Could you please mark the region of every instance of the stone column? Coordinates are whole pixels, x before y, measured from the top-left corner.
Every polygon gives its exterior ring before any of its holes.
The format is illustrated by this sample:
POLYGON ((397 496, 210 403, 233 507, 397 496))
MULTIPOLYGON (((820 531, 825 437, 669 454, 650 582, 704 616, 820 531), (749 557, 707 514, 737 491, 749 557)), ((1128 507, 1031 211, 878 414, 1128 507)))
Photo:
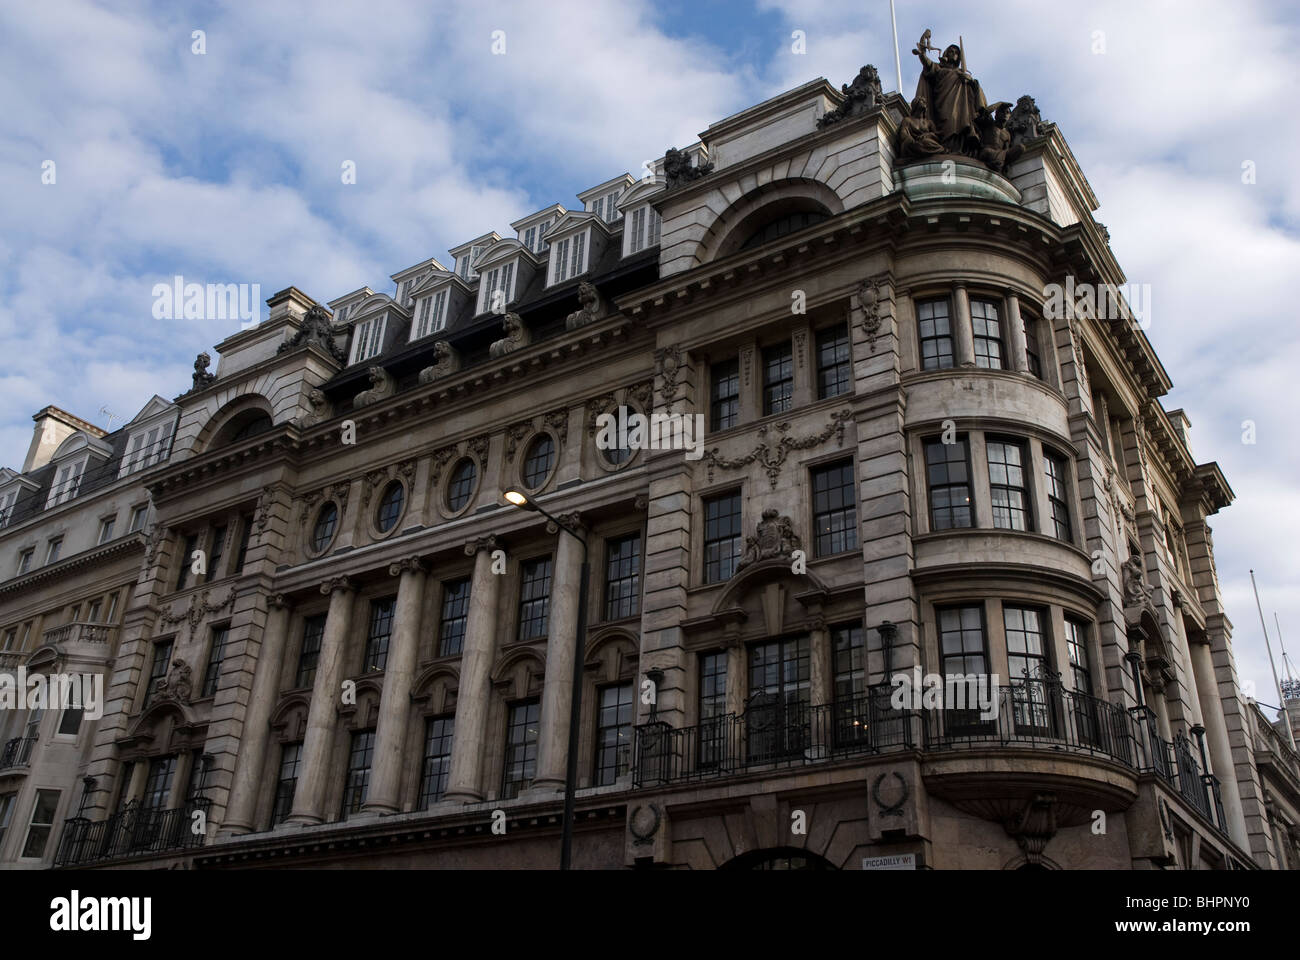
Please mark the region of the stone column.
POLYGON ((128 783, 123 786, 126 791, 125 796, 119 800, 119 807, 130 801, 139 801, 143 797, 149 766, 149 759, 136 760, 132 768, 132 774, 128 783))
POLYGON ((226 817, 221 829, 221 835, 236 835, 251 832, 254 828, 253 821, 270 738, 269 721, 278 695, 290 616, 289 603, 283 595, 272 595, 268 601, 269 611, 258 652, 258 661, 244 725, 226 817))
POLYGON ((738 638, 729 638, 726 649, 727 663, 726 709, 727 713, 738 716, 744 712, 746 695, 745 648, 738 638))
POLYGON ((483 758, 485 753, 490 686, 490 672, 496 648, 500 583, 502 578, 492 573, 492 551, 505 547, 496 537, 490 536, 466 543, 465 552, 475 558, 459 680, 449 781, 444 800, 470 803, 482 801, 484 797, 481 787, 483 758))
POLYGON ((834 696, 833 687, 833 652, 830 648, 830 632, 823 618, 819 616, 815 620, 809 635, 810 652, 810 706, 815 707, 823 706, 832 702, 834 696))
POLYGON ((363 813, 400 813, 399 796, 404 744, 411 703, 410 694, 416 668, 426 574, 426 567, 418 557, 409 557, 389 566, 389 576, 400 575, 393 629, 384 677, 367 800, 363 806, 363 813))
MULTIPOLYGON (((1011 369, 1019 373, 1028 373, 1027 356, 1027 343, 1018 298, 1015 293, 1008 293, 1007 298, 1009 335, 1008 339, 1011 355, 1011 369)), ((1042 359, 1040 355, 1040 364, 1042 359)))
POLYGON ((1215 676, 1211 646, 1207 643, 1190 643, 1190 656, 1193 673, 1195 677, 1211 765, 1220 783, 1220 789, 1228 831, 1233 840, 1245 849, 1250 849, 1245 823, 1244 811, 1232 756, 1232 751, 1215 676))
POLYGON ((345 577, 335 577, 321 584, 321 592, 330 596, 330 603, 317 666, 301 755, 300 770, 289 822, 310 824, 323 823, 326 783, 337 722, 343 656, 350 631, 354 591, 352 583, 345 577))
MULTIPOLYGON (((540 790, 562 790, 565 786, 570 714, 572 705, 574 658, 586 652, 578 650, 577 626, 581 568, 584 550, 583 544, 570 533, 558 529, 555 570, 550 601, 545 677, 541 704, 537 772, 533 787, 540 790)), ((584 535, 579 515, 574 513, 559 518, 569 527, 584 535)))
POLYGON ((957 367, 975 367, 975 360, 972 325, 968 292, 964 284, 959 283, 954 285, 954 316, 950 318, 956 354, 954 359, 957 367))

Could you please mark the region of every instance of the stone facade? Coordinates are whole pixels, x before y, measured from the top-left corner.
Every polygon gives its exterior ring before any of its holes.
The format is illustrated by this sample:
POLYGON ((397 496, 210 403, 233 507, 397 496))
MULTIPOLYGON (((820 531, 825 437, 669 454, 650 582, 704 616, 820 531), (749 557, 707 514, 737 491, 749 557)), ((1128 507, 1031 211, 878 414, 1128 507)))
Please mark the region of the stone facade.
POLYGON ((289 866, 556 867, 575 667, 581 667, 575 867, 861 867, 888 856, 930 869, 1295 867, 1274 850, 1287 774, 1259 766, 1260 732, 1237 685, 1207 519, 1233 499, 1218 466, 1191 458, 1187 416, 1159 405, 1171 383, 1129 311, 1052 311, 1050 289, 1123 283, 1090 191, 1058 128, 1046 123, 1003 175, 964 158, 897 164, 892 146, 908 105, 892 94, 817 123, 846 97, 819 79, 716 124, 674 161, 675 176, 583 193, 585 209, 522 219, 519 240, 488 234, 453 251, 454 271, 431 260, 395 274, 395 297, 363 289, 324 306, 293 287, 270 298, 268 321, 221 342, 216 376, 182 396, 171 461, 146 474, 157 525, 120 628, 105 717, 95 728, 80 815, 61 826, 58 864, 220 867, 289 866), (995 717, 977 718, 950 703, 892 703, 897 675, 993 674, 995 717), (600 415, 621 409, 679 426, 703 418, 704 442, 601 448, 600 415), (202 583, 180 573, 218 528, 240 533, 202 583), (563 523, 507 505, 504 492, 521 489, 563 523), (554 225, 548 249, 534 223, 554 225))

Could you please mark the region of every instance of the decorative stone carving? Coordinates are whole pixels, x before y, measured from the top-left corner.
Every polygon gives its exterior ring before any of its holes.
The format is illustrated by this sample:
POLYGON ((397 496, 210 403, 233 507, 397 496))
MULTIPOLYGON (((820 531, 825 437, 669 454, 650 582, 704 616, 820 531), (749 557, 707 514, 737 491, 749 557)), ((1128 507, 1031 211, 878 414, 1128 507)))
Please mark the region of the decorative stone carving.
POLYGON ((515 423, 507 429, 506 461, 512 463, 520 441, 533 430, 532 420, 515 423))
POLYGON ((345 511, 350 491, 350 484, 345 481, 330 485, 326 485, 303 496, 300 500, 302 505, 299 515, 299 525, 304 525, 311 515, 316 505, 324 500, 334 500, 338 505, 340 515, 345 511))
POLYGON ((674 344, 666 347, 656 349, 655 356, 657 372, 663 380, 660 386, 660 397, 665 406, 670 405, 676 400, 677 382, 682 366, 682 360, 680 348, 674 344))
POLYGON ((432 456, 430 474, 431 482, 436 485, 441 475, 442 470, 457 456, 457 447, 453 445, 438 449, 432 456))
POLYGON ((530 342, 529 333, 518 314, 514 313, 506 313, 503 319, 503 331, 505 335, 502 339, 493 342, 490 347, 490 357, 499 358, 527 346, 530 342))
POLYGON ((380 366, 370 366, 367 372, 371 388, 358 393, 353 402, 354 409, 359 409, 378 402, 394 394, 396 389, 395 380, 380 366))
POLYGON ((206 617, 219 612, 232 605, 237 594, 236 588, 231 587, 225 600, 219 603, 209 603, 210 591, 206 590, 191 595, 187 606, 178 613, 174 610, 158 614, 160 621, 165 624, 169 624, 185 622, 191 636, 206 617))
POLYGON ((871 790, 872 797, 876 804, 878 814, 884 816, 903 816, 906 803, 910 795, 907 781, 897 770, 887 773, 881 773, 874 779, 871 790), (886 787, 886 782, 888 777, 894 778, 886 787), (897 786, 893 786, 896 780, 897 786))
POLYGON ((167 533, 167 528, 161 524, 155 523, 151 528, 145 554, 145 563, 146 567, 151 567, 154 563, 163 540, 167 533))
POLYGON ((263 532, 269 519, 269 509, 275 494, 275 488, 271 486, 264 486, 255 508, 255 528, 259 534, 263 532))
POLYGON ((611 392, 589 399, 585 405, 587 414, 586 418, 588 435, 594 437, 597 430, 597 417, 613 408, 615 403, 615 395, 611 392))
POLYGON ((670 147, 666 152, 664 159, 665 189, 669 191, 704 177, 713 171, 713 163, 708 161, 692 166, 690 154, 670 147))
POLYGON ((182 659, 176 658, 172 662, 166 676, 159 680, 153 698, 155 702, 168 701, 174 701, 183 704, 189 703, 192 692, 192 671, 188 664, 182 659))
POLYGON ((418 377, 419 383, 426 384, 450 375, 460 370, 461 366, 461 359, 458 351, 445 341, 437 341, 433 347, 434 362, 420 371, 418 377))
POLYGON ((314 388, 307 394, 307 402, 310 408, 308 412, 298 419, 299 426, 304 428, 313 426, 330 419, 333 415, 333 408, 324 392, 318 388, 314 388))
POLYGON ((587 281, 581 281, 578 288, 579 310, 570 313, 566 318, 566 329, 571 330, 590 324, 603 317, 605 311, 604 302, 595 286, 587 281))
POLYGON ((192 379, 193 383, 192 390, 198 390, 215 381, 216 375, 208 371, 211 360, 210 354, 201 351, 196 357, 192 379))
POLYGON ((543 419, 545 425, 554 431, 561 446, 567 441, 567 434, 569 415, 567 409, 560 409, 546 414, 543 419))
POLYGON ((816 123, 819 128, 872 111, 881 103, 883 96, 878 70, 871 64, 863 66, 851 84, 841 85, 841 92, 847 97, 839 106, 823 115, 816 123))
POLYGON ((921 160, 944 152, 945 148, 939 140, 933 123, 929 118, 925 97, 919 96, 912 100, 909 116, 903 120, 899 127, 897 151, 900 158, 904 160, 921 160))
POLYGON ((387 470, 381 469, 370 471, 365 475, 362 492, 362 509, 368 508, 372 499, 374 492, 378 485, 389 479, 389 474, 387 470))
POLYGON ((318 304, 308 309, 295 333, 278 347, 277 353, 283 353, 300 345, 315 343, 327 352, 332 358, 341 363, 345 361, 346 356, 342 348, 335 342, 332 322, 326 309, 318 304))
POLYGON ((807 336, 806 331, 800 330, 794 333, 794 351, 795 361, 798 369, 803 370, 805 359, 805 351, 807 336))
POLYGON ((857 290, 859 305, 863 315, 862 325, 868 341, 869 348, 874 352, 875 344, 886 313, 882 308, 882 302, 886 302, 890 296, 889 275, 879 275, 865 279, 859 283, 857 290), (882 297, 882 287, 885 293, 882 297))
POLYGON ((752 563, 774 558, 789 558, 795 550, 801 549, 801 541, 793 528, 793 522, 790 517, 781 515, 776 508, 766 508, 762 514, 762 519, 757 526, 756 536, 747 537, 745 551, 737 566, 737 571, 752 563))
POLYGON ((1010 104, 1004 101, 995 104, 992 108, 981 106, 977 112, 975 123, 980 136, 981 148, 977 157, 992 170, 1001 173, 1023 153, 1023 145, 1012 143, 1012 135, 1006 128, 1010 104))
POLYGON ((1088 376, 1084 359, 1083 338, 1080 322, 1067 313, 1067 322, 1072 341, 1073 357, 1081 398, 1090 395, 1088 376))
POLYGON ((466 451, 476 456, 480 463, 485 466, 487 462, 490 449, 490 434, 482 434, 466 441, 466 451))
POLYGON ((649 500, 648 495, 644 494, 638 494, 634 496, 633 507, 634 511, 639 513, 647 511, 649 500))
POLYGON ((658 832, 662 821, 662 810, 656 803, 635 806, 629 816, 628 827, 634 838, 633 846, 642 846, 652 844, 654 835, 658 832))
POLYGON ((725 458, 720 456, 716 447, 705 451, 702 459, 708 463, 707 477, 711 483, 716 468, 735 469, 756 462, 760 462, 766 471, 772 488, 776 488, 780 472, 791 450, 807 449, 824 442, 834 435, 838 445, 842 446, 845 424, 852 416, 852 410, 844 409, 833 414, 830 422, 822 431, 800 438, 792 438, 786 434, 790 427, 788 422, 776 424, 775 429, 782 435, 775 445, 767 440, 768 426, 761 427, 757 432, 760 442, 750 453, 738 458, 725 458))
POLYGON ((1140 557, 1132 555, 1122 565, 1124 603, 1125 607, 1138 606, 1146 603, 1153 592, 1151 586, 1147 583, 1143 564, 1140 557))
POLYGON ((1042 119, 1033 97, 1028 95, 1021 95, 1011 112, 1008 127, 1013 146, 1021 146, 1025 143, 1037 139, 1043 135, 1043 128, 1047 125, 1042 119))
POLYGON ((626 399, 643 413, 650 414, 653 401, 653 380, 649 379, 636 384, 627 389, 626 399))
POLYGON ((1004 821, 1003 825, 1008 835, 1016 840, 1028 862, 1035 864, 1041 863, 1043 851, 1057 831, 1056 807, 1058 802, 1055 793, 1034 794, 1032 799, 1028 800, 1017 817, 1004 821))

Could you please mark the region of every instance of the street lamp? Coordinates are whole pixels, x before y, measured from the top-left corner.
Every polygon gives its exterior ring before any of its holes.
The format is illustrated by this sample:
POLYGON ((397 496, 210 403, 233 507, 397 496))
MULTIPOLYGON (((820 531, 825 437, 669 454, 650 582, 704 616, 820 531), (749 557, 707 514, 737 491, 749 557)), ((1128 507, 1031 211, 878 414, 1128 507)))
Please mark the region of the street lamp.
POLYGON ((582 558, 579 589, 579 601, 572 682, 569 739, 564 797, 564 815, 560 870, 570 870, 576 796, 578 744, 581 719, 582 681, 586 639, 589 571, 587 540, 520 491, 508 490, 503 495, 509 503, 519 508, 540 513, 562 530, 575 538, 582 547, 582 558))

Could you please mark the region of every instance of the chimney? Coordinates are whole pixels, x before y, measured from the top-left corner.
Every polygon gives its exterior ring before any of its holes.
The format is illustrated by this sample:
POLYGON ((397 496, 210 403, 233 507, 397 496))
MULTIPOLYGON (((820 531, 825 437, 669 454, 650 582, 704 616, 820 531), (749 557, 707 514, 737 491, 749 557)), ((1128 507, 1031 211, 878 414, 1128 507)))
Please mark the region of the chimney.
POLYGON ((47 464, 61 443, 79 429, 97 438, 107 435, 105 431, 55 406, 47 406, 32 417, 35 422, 33 439, 23 465, 22 472, 27 473, 47 464))

